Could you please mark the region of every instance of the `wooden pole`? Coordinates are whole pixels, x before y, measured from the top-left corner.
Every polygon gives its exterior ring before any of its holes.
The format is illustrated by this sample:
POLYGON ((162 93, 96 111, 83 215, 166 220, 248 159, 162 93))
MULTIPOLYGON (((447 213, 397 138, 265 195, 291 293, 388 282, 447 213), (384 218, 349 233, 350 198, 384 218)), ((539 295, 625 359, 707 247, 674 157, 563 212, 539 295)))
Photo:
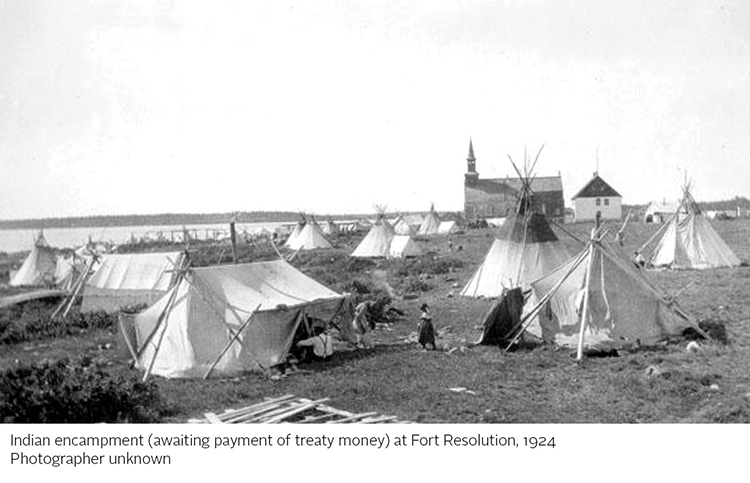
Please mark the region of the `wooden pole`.
POLYGON ((232 249, 233 263, 236 264, 238 263, 237 252, 237 244, 235 224, 235 219, 232 219, 229 224, 230 232, 230 238, 232 249))
POLYGON ((582 313, 581 318, 581 325, 580 329, 576 360, 579 361, 583 358, 583 346, 585 331, 588 320, 590 297, 590 283, 593 265, 594 247, 593 240, 589 246, 589 250, 586 276, 585 279, 585 288, 582 313))
POLYGON ((235 342, 246 327, 248 326, 256 312, 258 311, 262 304, 258 304, 255 310, 252 312, 248 318, 233 335, 218 356, 206 372, 203 377, 204 380, 208 378, 215 368, 221 359, 229 349, 234 342, 235 342))

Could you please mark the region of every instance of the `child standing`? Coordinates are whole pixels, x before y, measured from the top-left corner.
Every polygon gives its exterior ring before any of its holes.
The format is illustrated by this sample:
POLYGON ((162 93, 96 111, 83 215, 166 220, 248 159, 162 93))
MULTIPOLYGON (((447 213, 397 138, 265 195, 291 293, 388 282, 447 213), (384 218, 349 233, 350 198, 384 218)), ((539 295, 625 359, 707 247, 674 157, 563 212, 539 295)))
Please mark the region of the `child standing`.
POLYGON ((426 303, 423 303, 420 308, 421 312, 418 328, 418 341, 426 350, 436 350, 435 337, 435 331, 430 312, 429 307, 426 303))

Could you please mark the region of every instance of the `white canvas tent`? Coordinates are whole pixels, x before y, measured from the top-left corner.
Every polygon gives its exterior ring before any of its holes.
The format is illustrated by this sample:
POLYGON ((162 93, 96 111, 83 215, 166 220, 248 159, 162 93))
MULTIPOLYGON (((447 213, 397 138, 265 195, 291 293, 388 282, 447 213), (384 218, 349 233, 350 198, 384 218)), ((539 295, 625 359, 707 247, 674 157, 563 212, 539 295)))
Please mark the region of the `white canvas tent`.
POLYGON ((308 221, 295 238, 286 244, 287 248, 294 250, 309 250, 321 248, 331 248, 332 246, 326 238, 318 224, 313 221, 308 221))
POLYGON ((701 213, 690 192, 689 186, 683 187, 683 198, 677 210, 668 223, 664 224, 640 249, 642 253, 660 233, 662 235, 648 259, 649 264, 655 267, 682 269, 702 269, 739 266, 741 262, 720 236, 713 228, 710 223, 701 213))
POLYGON ((461 230, 458 224, 455 220, 451 220, 447 221, 442 221, 438 228, 438 233, 442 235, 452 234, 459 233, 461 230))
POLYGON ((27 286, 50 285, 55 282, 55 275, 57 264, 57 257, 54 251, 48 244, 41 232, 33 244, 30 252, 17 272, 10 278, 9 285, 14 286, 27 286))
POLYGON ((83 290, 82 313, 100 310, 115 312, 123 308, 145 304, 150 305, 157 301, 172 285, 174 278, 174 269, 181 266, 183 259, 183 252, 163 252, 157 253, 122 254, 109 254, 102 256, 100 265, 86 281, 83 290))
POLYGON ((413 229, 409 224, 406 219, 403 215, 399 215, 398 217, 393 220, 392 224, 394 231, 397 235, 406 235, 411 236, 415 235, 415 231, 413 229))
POLYGON ((418 244, 408 235, 395 235, 392 239, 389 246, 389 252, 388 256, 392 258, 403 258, 421 256, 422 251, 418 244))
POLYGON ((294 244, 297 237, 303 230, 307 223, 303 215, 302 219, 296 223, 291 233, 287 239, 284 244, 285 247, 290 248, 294 244))
POLYGON ((430 210, 428 214, 427 214, 419 228, 418 233, 420 235, 435 235, 439 234, 439 229, 441 221, 440 218, 435 210, 434 205, 432 205, 430 210))
MULTIPOLYGON (((532 210, 531 172, 537 160, 529 167, 528 160, 524 159, 524 176, 510 159, 522 182, 514 213, 508 217, 499 229, 496 237, 482 263, 462 291, 460 295, 474 297, 500 297, 504 290, 519 287, 527 287, 529 283, 563 264, 570 258, 570 254, 553 231, 543 213, 537 213, 532 210)), ((536 160, 542 151, 540 147, 536 160)))
POLYGON ((352 253, 351 257, 369 258, 388 257, 390 253, 390 245, 395 235, 394 229, 386 219, 381 215, 352 253))
POLYGON ((702 333, 695 322, 674 301, 646 279, 642 271, 620 256, 613 247, 595 238, 576 256, 552 272, 531 283, 532 293, 528 303, 532 308, 525 312, 522 322, 528 326, 528 332, 548 342, 570 347, 577 347, 581 358, 583 348, 609 348, 630 345, 651 345, 669 336, 681 334, 685 329, 691 327, 702 333))
POLYGON ((322 230, 325 235, 334 235, 338 233, 339 233, 339 228, 333 220, 334 219, 328 219, 326 223, 322 226, 322 230))
MULTIPOLYGON (((347 315, 350 308, 346 298, 303 274, 284 260, 234 265, 227 265, 189 269, 181 276, 177 285, 161 298, 158 302, 135 318, 136 345, 133 350, 138 366, 148 374, 155 374, 167 377, 207 377, 212 374, 226 376, 249 370, 265 369, 285 361, 297 327, 307 319, 316 319, 329 323, 338 315, 347 315)), ((341 338, 350 339, 352 334, 344 332, 341 338)), ((348 330, 351 324, 341 324, 342 330, 348 330)))

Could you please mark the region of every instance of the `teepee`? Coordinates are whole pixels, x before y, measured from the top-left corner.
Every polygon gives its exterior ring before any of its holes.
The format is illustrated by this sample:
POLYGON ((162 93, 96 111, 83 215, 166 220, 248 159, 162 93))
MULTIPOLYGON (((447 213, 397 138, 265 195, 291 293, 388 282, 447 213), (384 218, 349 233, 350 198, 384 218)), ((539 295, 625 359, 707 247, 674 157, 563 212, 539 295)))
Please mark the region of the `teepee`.
POLYGON ((312 219, 306 223, 304 227, 291 242, 287 242, 286 247, 292 250, 309 250, 321 248, 331 248, 332 246, 323 233, 321 227, 312 219))
POLYGON ((530 168, 526 168, 527 174, 523 176, 511 159, 511 163, 516 170, 522 182, 514 212, 501 226, 493 243, 481 264, 463 289, 460 295, 474 297, 498 297, 507 289, 525 285, 560 266, 570 259, 570 254, 553 231, 544 214, 531 211, 531 172, 536 162, 530 168))
POLYGON ((439 215, 435 210, 434 203, 431 207, 429 212, 424 219, 419 228, 418 233, 420 235, 435 235, 439 234, 439 229, 441 221, 439 215))
POLYGON ((329 218, 327 222, 322 226, 322 230, 325 235, 335 235, 339 233, 339 228, 333 220, 333 219, 329 218))
POLYGON ((306 218, 304 214, 300 213, 300 219, 295 225, 291 233, 285 242, 284 246, 289 248, 293 245, 296 238, 302 231, 307 223, 306 218))
POLYGON ((703 334, 693 319, 678 306, 677 302, 647 280, 643 272, 621 256, 602 237, 595 234, 585 248, 568 262, 530 284, 532 292, 521 322, 528 332, 548 342, 570 347, 577 347, 579 360, 584 347, 600 349, 621 347, 627 345, 648 345, 656 343, 666 337, 680 334, 686 329, 691 327, 703 334))
POLYGON ((396 234, 399 235, 404 235, 413 236, 415 233, 411 226, 409 224, 406 219, 403 215, 399 215, 398 217, 394 219, 391 223, 393 227, 396 234))
POLYGON ((29 286, 51 284, 55 283, 55 276, 57 265, 57 257, 54 251, 48 244, 41 231, 34 243, 30 252, 20 268, 12 277, 8 284, 12 286, 29 286))
POLYGON ((373 225, 351 255, 353 257, 367 258, 388 257, 390 252, 390 246, 395 234, 394 230, 385 217, 384 209, 377 207, 378 215, 373 225))
POLYGON ((657 267, 664 267, 678 269, 703 269, 738 266, 742 263, 702 214, 690 191, 690 185, 686 184, 683 188, 683 197, 676 212, 672 217, 669 222, 665 224, 641 247, 640 252, 644 251, 657 236, 662 235, 648 260, 650 265, 657 267))

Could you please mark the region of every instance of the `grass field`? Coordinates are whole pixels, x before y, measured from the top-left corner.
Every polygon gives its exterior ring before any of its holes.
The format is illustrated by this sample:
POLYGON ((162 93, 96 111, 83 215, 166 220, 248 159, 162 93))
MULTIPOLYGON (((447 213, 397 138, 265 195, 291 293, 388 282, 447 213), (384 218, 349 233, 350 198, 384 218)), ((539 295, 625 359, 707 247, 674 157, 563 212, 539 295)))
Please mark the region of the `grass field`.
MULTIPOLYGON (((577 365, 571 350, 544 346, 507 353, 493 347, 468 347, 481 333, 479 326, 492 301, 460 298, 457 294, 483 258, 493 239, 493 231, 485 228, 450 237, 455 248, 461 244, 463 250, 449 252, 447 237, 418 241, 430 254, 419 260, 352 264, 345 255, 353 250, 357 239, 339 240, 339 248, 312 254, 300 253, 293 264, 336 290, 355 279, 390 288, 397 295, 393 305, 406 312, 402 319, 378 327, 375 332, 376 347, 366 350, 341 346, 331 362, 302 365, 299 371, 277 380, 253 373, 235 379, 193 380, 155 380, 169 407, 162 420, 176 423, 212 411, 252 404, 263 398, 291 394, 315 399, 327 397, 330 405, 354 412, 376 411, 412 421, 428 423, 589 423, 750 422, 750 300, 750 269, 745 267, 699 271, 651 271, 648 276, 671 293, 684 290, 679 297, 682 306, 700 320, 710 320, 725 328, 728 341, 701 342, 702 351, 688 354, 684 338, 610 357, 590 357, 577 365), (442 351, 423 351, 413 342, 420 303, 427 301, 431 305, 442 351), (423 290, 416 299, 401 300, 402 293, 416 289, 423 290), (436 259, 445 262, 435 270, 436 259), (448 388, 467 388, 460 393, 448 388), (416 277, 423 267, 425 276, 416 277)), ((99 361, 114 375, 130 372, 126 351, 118 345, 115 329, 93 329, 78 335, 0 346, 0 370, 22 363, 85 354, 99 361)), ((741 260, 750 260, 750 220, 714 222, 714 226, 741 260)), ((651 236, 657 226, 632 223, 627 229, 626 249, 631 252, 651 236)), ((585 239, 592 225, 568 225, 568 229, 585 239)), ((572 254, 580 249, 579 243, 560 233, 572 254)), ((250 251, 244 252, 249 259, 270 254, 250 251)), ((205 259, 216 260, 221 256, 213 254, 205 259)))

